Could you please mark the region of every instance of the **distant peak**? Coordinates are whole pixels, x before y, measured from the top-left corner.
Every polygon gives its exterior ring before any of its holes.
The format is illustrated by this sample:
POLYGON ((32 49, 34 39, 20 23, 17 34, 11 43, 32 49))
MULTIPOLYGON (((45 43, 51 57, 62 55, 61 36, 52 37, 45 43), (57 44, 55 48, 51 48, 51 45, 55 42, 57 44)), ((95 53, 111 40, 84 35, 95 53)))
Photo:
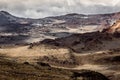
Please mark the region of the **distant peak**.
POLYGON ((84 16, 84 14, 72 13, 68 14, 65 15, 67 16, 84 16))
POLYGON ((71 14, 66 14, 69 15, 80 15, 76 13, 69 13, 71 14))
POLYGON ((7 15, 9 15, 11 14, 6 11, 0 11, 0 13, 7 15))

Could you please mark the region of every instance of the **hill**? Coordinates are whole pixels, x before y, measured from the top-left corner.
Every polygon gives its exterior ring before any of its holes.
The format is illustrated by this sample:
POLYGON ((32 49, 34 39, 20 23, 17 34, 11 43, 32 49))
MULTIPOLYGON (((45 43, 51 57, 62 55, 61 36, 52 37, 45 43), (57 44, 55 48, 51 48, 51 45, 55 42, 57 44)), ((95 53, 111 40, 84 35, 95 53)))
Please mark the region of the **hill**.
POLYGON ((0 43, 9 44, 5 42, 9 42, 13 44, 24 43, 30 43, 37 42, 41 40, 41 41, 45 39, 53 39, 70 36, 71 35, 75 33, 84 33, 100 31, 110 26, 117 20, 120 18, 120 14, 118 11, 118 13, 100 14, 92 15, 88 15, 73 13, 59 16, 55 16, 43 18, 35 19, 26 18, 22 18, 14 16, 11 14, 5 11, 0 11, 0 35, 2 39, 2 41, 0 41, 0 43), (22 36, 25 38, 18 39, 18 37, 20 37, 22 36), (13 36, 15 40, 11 39, 13 36), (2 37, 3 36, 5 37, 2 37))

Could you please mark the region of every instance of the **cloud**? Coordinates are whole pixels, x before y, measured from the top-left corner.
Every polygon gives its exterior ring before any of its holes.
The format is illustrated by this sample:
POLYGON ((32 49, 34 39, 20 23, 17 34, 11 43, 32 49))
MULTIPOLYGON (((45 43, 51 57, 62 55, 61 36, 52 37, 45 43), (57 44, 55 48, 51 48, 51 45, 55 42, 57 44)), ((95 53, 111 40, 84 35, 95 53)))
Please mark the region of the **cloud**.
POLYGON ((17 16, 24 17, 37 18, 51 16, 61 15, 63 14, 72 13, 89 14, 108 13, 112 12, 116 12, 120 11, 120 5, 119 7, 120 1, 120 0, 110 0, 112 1, 108 0, 0 0, 0 10, 4 10, 8 11, 17 16))

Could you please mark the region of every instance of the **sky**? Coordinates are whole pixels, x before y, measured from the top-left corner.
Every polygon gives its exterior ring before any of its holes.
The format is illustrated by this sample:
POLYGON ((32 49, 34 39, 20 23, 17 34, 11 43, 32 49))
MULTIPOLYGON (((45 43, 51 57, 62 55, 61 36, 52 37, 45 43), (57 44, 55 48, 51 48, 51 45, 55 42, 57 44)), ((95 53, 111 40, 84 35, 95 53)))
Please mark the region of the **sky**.
POLYGON ((71 13, 88 14, 100 14, 116 12, 120 12, 120 0, 0 0, 0 10, 8 11, 9 12, 16 16, 30 18, 41 18, 51 16, 55 16, 71 13))

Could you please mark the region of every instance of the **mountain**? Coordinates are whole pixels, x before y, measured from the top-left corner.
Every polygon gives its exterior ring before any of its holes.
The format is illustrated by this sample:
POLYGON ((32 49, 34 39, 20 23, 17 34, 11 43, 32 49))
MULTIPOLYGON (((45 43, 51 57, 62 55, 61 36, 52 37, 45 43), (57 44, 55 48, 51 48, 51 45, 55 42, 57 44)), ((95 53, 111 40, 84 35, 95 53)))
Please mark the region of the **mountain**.
POLYGON ((1 17, 0 20, 1 20, 0 27, 0 65, 1 63, 0 70, 0 78, 3 79, 14 79, 14 78, 19 80, 25 79, 29 79, 33 80, 37 79, 42 80, 46 79, 47 80, 75 80, 79 79, 92 80, 119 80, 120 78, 120 35, 119 31, 120 29, 120 21, 118 20, 120 16, 120 13, 103 14, 93 15, 87 15, 77 14, 75 13, 58 16, 49 17, 37 19, 22 18, 16 17, 4 11, 0 12, 1 17))
POLYGON ((5 24, 3 23, 7 21, 7 23, 12 22, 10 23, 17 22, 21 22, 21 24, 23 20, 24 24, 26 20, 26 24, 28 22, 35 23, 33 24, 37 23, 45 25, 45 24, 49 24, 53 25, 58 24, 58 25, 62 24, 71 25, 71 24, 74 25, 80 25, 78 26, 83 25, 102 25, 102 24, 106 25, 111 24, 111 22, 115 20, 120 18, 120 14, 119 12, 117 13, 101 14, 92 15, 88 15, 73 13, 59 16, 49 17, 37 19, 24 18, 20 18, 12 15, 9 13, 5 11, 0 11, 0 18, 1 24, 5 24), (63 22, 54 23, 57 21, 55 20, 61 21, 63 22), (17 20, 19 21, 16 21, 17 20))
POLYGON ((10 22, 14 22, 16 18, 7 12, 3 11, 1 11, 0 14, 0 25, 9 24, 10 22))
POLYGON ((77 25, 84 25, 82 26, 87 25, 107 25, 107 26, 112 24, 113 21, 119 19, 120 17, 120 13, 118 12, 119 13, 115 13, 103 14, 89 15, 78 14, 74 13, 60 16, 52 17, 48 17, 50 18, 59 20, 63 20, 66 22, 63 24, 72 25, 70 24, 74 25, 72 24, 77 25))
POLYGON ((3 43, 5 39, 6 42, 11 42, 11 38, 13 42, 19 43, 17 41, 19 40, 23 42, 24 43, 29 43, 41 41, 45 39, 54 39, 58 38, 65 37, 69 36, 75 33, 84 33, 100 31, 111 26, 114 22, 120 18, 120 14, 119 12, 117 13, 104 14, 88 15, 73 13, 59 16, 55 16, 43 18, 35 19, 26 18, 22 18, 14 16, 9 13, 5 11, 0 11, 0 36, 4 36, 2 40, 0 43, 3 43), (20 36, 24 37, 19 39, 18 37, 22 37, 20 36), (12 39, 12 38, 14 35, 14 39, 12 39))

